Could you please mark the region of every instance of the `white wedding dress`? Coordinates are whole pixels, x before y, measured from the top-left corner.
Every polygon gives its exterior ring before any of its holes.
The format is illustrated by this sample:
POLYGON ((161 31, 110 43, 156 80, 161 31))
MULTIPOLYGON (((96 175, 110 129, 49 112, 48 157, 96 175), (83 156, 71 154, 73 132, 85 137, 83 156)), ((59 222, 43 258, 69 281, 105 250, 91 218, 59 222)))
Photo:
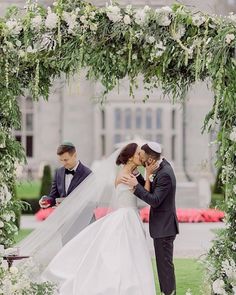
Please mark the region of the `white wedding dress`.
POLYGON ((116 189, 116 196, 118 209, 88 226, 63 247, 53 259, 42 274, 43 280, 49 280, 57 283, 59 288, 59 295, 156 295, 152 266, 144 231, 143 226, 138 214, 136 197, 132 194, 127 186, 123 184, 119 184, 116 189))

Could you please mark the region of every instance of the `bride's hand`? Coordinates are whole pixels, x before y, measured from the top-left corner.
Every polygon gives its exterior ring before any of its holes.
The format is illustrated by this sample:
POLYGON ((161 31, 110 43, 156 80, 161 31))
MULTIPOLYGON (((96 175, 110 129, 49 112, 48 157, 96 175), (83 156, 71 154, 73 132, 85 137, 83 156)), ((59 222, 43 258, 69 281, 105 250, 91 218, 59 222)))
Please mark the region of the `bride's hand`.
POLYGON ((134 188, 138 183, 138 182, 135 176, 131 174, 129 175, 131 176, 122 176, 121 178, 121 182, 127 185, 132 188, 134 188))

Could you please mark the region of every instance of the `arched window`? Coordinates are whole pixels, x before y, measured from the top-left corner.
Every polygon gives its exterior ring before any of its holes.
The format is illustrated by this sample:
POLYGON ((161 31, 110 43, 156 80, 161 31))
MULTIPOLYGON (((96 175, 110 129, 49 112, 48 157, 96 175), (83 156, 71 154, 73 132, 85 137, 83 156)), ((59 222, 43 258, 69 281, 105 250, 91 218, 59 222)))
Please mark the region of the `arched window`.
POLYGON ((146 111, 146 127, 147 129, 151 129, 152 127, 152 111, 149 107, 146 111))
POLYGON ((101 110, 101 125, 102 129, 105 129, 106 123, 105 118, 106 120, 105 115, 105 111, 103 110, 101 110))
POLYGON ((28 96, 26 97, 20 97, 18 98, 18 102, 21 112, 21 127, 18 127, 20 128, 14 130, 14 135, 16 140, 20 142, 24 148, 26 152, 26 156, 30 158, 34 157, 34 106, 32 97, 28 96))
POLYGON ((131 109, 125 109, 125 128, 127 129, 131 129, 132 125, 132 116, 131 109))
POLYGON ((136 129, 141 129, 142 127, 142 112, 141 108, 137 108, 136 111, 135 122, 136 120, 136 129))
POLYGON ((115 116, 115 122, 114 120, 115 124, 115 128, 117 129, 121 129, 121 110, 120 108, 116 108, 114 111, 114 116, 115 114, 114 118, 115 116))
POLYGON ((174 109, 172 109, 171 120, 171 124, 173 131, 176 127, 176 110, 174 109))
POLYGON ((176 152, 175 154, 176 148, 176 136, 174 135, 172 135, 171 140, 171 159, 174 161, 176 157, 176 152))
POLYGON ((162 109, 158 108, 156 111, 156 127, 157 129, 161 129, 162 127, 162 109))

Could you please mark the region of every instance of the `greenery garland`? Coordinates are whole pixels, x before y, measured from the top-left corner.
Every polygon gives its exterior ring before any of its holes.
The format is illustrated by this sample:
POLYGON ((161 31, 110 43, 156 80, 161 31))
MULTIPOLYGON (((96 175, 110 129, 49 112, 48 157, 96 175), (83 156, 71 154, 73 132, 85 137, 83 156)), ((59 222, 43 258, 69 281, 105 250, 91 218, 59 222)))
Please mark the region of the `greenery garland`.
POLYGON ((132 95, 138 75, 142 77, 147 94, 144 100, 148 99, 148 93, 154 88, 161 87, 165 94, 170 94, 174 100, 184 99, 186 93, 194 82, 208 79, 215 94, 214 105, 204 121, 204 130, 214 129, 216 124, 220 126, 217 140, 218 148, 217 166, 222 169, 222 180, 226 188, 226 200, 224 206, 226 214, 226 228, 217 238, 207 257, 209 270, 210 294, 236 294, 236 275, 235 271, 236 253, 236 131, 236 61, 235 57, 236 33, 236 16, 232 14, 226 17, 219 17, 191 11, 179 4, 168 7, 153 9, 147 6, 141 9, 134 9, 130 4, 124 8, 112 3, 99 9, 88 3, 78 0, 57 0, 52 8, 45 9, 34 2, 27 0, 25 11, 12 6, 4 18, 0 20, 0 73, 2 78, 0 82, 0 181, 1 185, 0 198, 1 205, 0 216, 1 243, 8 247, 13 241, 13 235, 17 230, 14 224, 13 207, 21 208, 19 202, 10 197, 14 192, 15 172, 15 164, 25 158, 21 146, 11 136, 11 129, 19 126, 20 114, 16 98, 28 90, 36 100, 40 97, 48 99, 53 80, 64 72, 68 78, 78 72, 83 68, 87 68, 87 78, 101 81, 104 87, 101 103, 106 99, 106 94, 117 86, 120 80, 128 76, 130 80, 130 94, 132 95))

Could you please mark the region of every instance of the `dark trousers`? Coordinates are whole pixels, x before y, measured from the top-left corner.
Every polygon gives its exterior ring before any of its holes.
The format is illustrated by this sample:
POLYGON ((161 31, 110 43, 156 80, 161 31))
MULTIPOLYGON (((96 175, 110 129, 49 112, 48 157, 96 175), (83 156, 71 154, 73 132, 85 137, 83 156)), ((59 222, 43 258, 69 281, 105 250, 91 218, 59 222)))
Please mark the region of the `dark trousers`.
POLYGON ((161 292, 165 294, 166 295, 172 295, 176 294, 176 287, 175 274, 173 260, 173 243, 175 239, 175 236, 169 236, 171 237, 158 238, 154 238, 154 244, 156 260, 157 269, 159 281, 160 288, 161 292))

